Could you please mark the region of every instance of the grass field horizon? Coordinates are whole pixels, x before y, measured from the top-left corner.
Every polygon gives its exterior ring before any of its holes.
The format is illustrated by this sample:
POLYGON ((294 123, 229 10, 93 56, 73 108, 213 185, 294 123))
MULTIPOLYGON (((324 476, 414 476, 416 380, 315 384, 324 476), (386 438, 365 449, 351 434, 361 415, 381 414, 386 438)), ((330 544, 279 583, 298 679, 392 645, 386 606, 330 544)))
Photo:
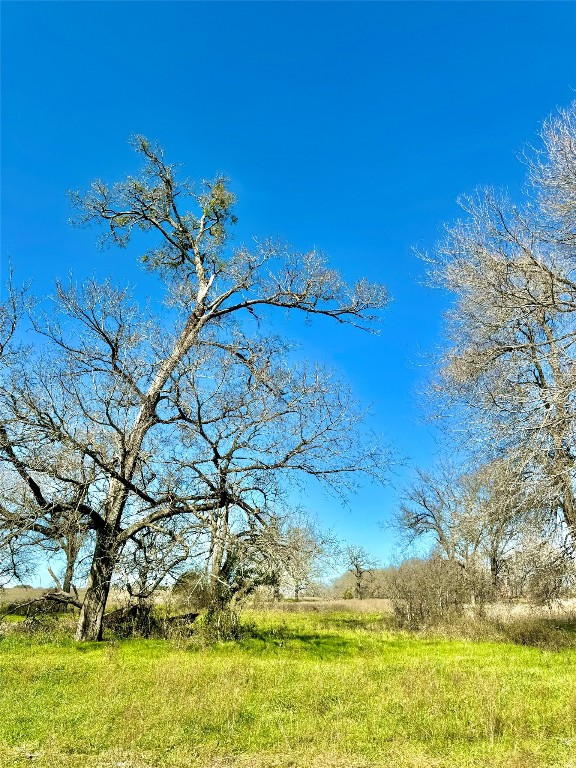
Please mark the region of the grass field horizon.
POLYGON ((393 629, 391 619, 379 613, 268 610, 246 612, 242 618, 249 629, 240 641, 203 645, 192 638, 171 641, 136 639, 77 644, 63 631, 28 634, 5 627, 0 643, 1 690, 0 705, 0 765, 9 767, 118 768, 360 768, 392 765, 425 768, 509 766, 516 768, 575 766, 576 726, 576 646, 573 622, 549 624, 549 633, 530 647, 516 622, 517 633, 487 635, 483 627, 455 630, 453 638, 439 632, 413 633, 393 629))

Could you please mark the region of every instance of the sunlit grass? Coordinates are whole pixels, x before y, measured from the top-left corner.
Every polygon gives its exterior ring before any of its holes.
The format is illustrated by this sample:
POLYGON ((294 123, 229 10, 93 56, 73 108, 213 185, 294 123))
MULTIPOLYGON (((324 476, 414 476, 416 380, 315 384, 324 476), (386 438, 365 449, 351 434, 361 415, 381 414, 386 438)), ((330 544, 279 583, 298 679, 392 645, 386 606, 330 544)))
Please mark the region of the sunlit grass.
POLYGON ((76 645, 68 640, 39 642, 9 634, 1 643, 0 764, 95 768, 161 766, 334 766, 350 768, 361 766, 516 766, 576 766, 576 651, 549 651, 513 644, 427 638, 391 630, 376 614, 247 614, 255 628, 242 641, 203 648, 193 643, 143 640, 76 645))

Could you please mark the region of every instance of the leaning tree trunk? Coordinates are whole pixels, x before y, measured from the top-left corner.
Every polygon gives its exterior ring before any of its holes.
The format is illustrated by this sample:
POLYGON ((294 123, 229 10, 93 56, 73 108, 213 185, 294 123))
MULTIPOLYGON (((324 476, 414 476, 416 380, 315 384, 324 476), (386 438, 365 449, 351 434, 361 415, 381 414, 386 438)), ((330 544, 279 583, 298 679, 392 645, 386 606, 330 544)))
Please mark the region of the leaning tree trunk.
POLYGON ((203 314, 206 296, 211 285, 201 274, 199 280, 201 285, 195 310, 190 315, 171 353, 161 364, 142 402, 133 428, 123 443, 128 449, 124 463, 122 480, 113 480, 110 485, 108 498, 109 504, 103 527, 97 530, 95 550, 86 594, 81 611, 76 634, 76 641, 96 641, 102 639, 103 618, 113 573, 121 543, 120 532, 120 522, 129 493, 128 484, 132 481, 142 446, 148 432, 156 422, 156 408, 163 388, 177 366, 194 344, 205 321, 203 314))
POLYGON ((70 593, 71 588, 72 584, 73 572, 74 568, 73 563, 67 562, 64 576, 63 581, 63 587, 62 585, 63 591, 70 593))
POLYGON ((102 639, 103 620, 118 550, 118 544, 115 537, 109 533, 97 531, 95 549, 86 592, 79 618, 76 634, 76 641, 98 641, 102 639))

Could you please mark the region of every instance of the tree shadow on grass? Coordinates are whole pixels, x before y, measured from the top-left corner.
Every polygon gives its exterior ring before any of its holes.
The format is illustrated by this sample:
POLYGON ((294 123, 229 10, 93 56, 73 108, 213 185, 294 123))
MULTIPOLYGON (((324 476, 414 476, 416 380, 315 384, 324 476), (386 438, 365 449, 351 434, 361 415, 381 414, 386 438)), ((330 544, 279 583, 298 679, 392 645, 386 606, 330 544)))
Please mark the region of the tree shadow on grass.
POLYGON ((362 616, 351 616, 326 616, 325 619, 318 622, 327 629, 344 630, 363 630, 371 632, 385 631, 393 628, 394 622, 394 618, 392 615, 388 616, 379 615, 375 616, 366 615, 362 616))
POLYGON ((302 655, 320 659, 333 658, 356 655, 362 651, 362 645, 355 638, 347 638, 337 634, 329 633, 317 633, 296 631, 286 627, 277 627, 277 628, 261 630, 256 629, 238 643, 239 647, 251 654, 270 655, 302 655))

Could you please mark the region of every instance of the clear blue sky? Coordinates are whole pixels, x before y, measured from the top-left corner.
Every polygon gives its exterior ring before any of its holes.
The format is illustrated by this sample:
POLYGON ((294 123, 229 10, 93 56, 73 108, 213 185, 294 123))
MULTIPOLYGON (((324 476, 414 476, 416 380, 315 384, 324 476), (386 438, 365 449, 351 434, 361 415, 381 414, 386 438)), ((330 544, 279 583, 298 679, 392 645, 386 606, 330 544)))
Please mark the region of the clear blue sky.
MULTIPOLYGON (((305 328, 295 321, 287 329, 303 343, 303 352, 339 369, 365 403, 372 404, 372 421, 399 456, 429 466, 439 449, 433 431, 422 420, 418 393, 431 370, 427 358, 439 343, 446 298, 421 286, 423 268, 411 251, 413 245, 431 249, 443 223, 457 217, 456 196, 484 184, 506 187, 517 195, 524 173, 514 154, 535 137, 541 119, 576 96, 576 4, 557 2, 254 3, 130 2, 2 2, 2 7, 2 266, 10 258, 20 278, 32 277, 37 294, 47 294, 55 277, 99 275, 137 284, 142 293, 152 289, 150 279, 137 271, 134 254, 95 251, 95 232, 69 228, 66 189, 85 188, 94 176, 112 181, 137 168, 126 139, 138 132, 163 143, 170 159, 184 163, 190 177, 212 177, 218 170, 228 174, 239 199, 238 241, 255 234, 279 236, 300 248, 318 246, 349 279, 363 275, 386 284, 394 297, 378 338, 320 323, 305 328)), ((389 538, 377 525, 391 513, 397 490, 365 487, 346 510, 314 491, 309 498, 321 518, 343 536, 385 558, 390 552, 389 538)), ((401 469, 391 479, 399 486, 406 471, 401 469)))

